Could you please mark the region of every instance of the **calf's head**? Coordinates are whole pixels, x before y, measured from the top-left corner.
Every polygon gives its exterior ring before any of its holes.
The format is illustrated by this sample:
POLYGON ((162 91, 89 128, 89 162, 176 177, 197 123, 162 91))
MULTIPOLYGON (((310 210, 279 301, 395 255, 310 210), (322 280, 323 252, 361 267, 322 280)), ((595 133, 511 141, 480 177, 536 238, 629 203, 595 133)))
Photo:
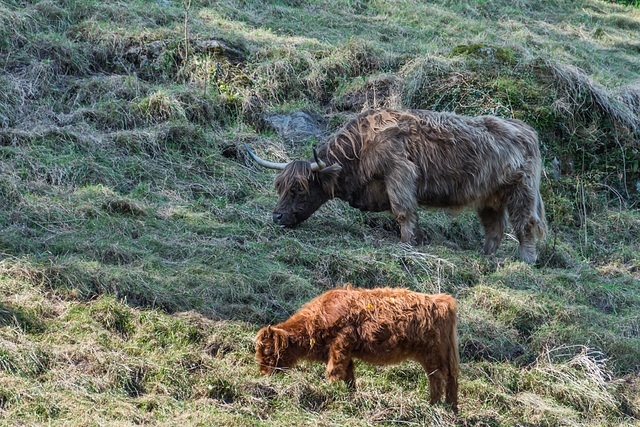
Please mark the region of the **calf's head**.
POLYGON ((268 326, 260 330, 257 336, 256 349, 256 355, 259 365, 259 369, 262 374, 270 374, 281 371, 294 365, 296 360, 289 348, 289 335, 287 331, 272 326, 268 326))
POLYGON ((308 218, 323 204, 334 196, 336 182, 342 168, 338 163, 328 166, 318 158, 314 149, 315 162, 301 161, 295 161, 288 163, 275 163, 263 160, 254 154, 245 143, 248 152, 258 164, 268 168, 282 170, 274 182, 279 195, 279 200, 274 210, 273 217, 274 222, 284 227, 292 227, 302 222, 308 218))

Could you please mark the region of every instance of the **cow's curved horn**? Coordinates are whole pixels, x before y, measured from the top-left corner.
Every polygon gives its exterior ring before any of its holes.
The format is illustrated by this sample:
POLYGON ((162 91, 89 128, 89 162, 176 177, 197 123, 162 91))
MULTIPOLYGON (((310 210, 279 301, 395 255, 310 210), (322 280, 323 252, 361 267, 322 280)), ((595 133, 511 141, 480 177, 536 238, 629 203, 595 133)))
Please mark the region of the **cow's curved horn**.
POLYGON ((313 148, 313 152, 315 161, 316 162, 311 164, 311 170, 314 171, 318 171, 325 168, 326 167, 326 163, 319 159, 315 148, 313 148))
POLYGON ((249 147, 245 142, 245 146, 247 150, 247 151, 254 160, 260 165, 267 168, 279 170, 283 170, 288 164, 289 163, 278 163, 267 161, 258 157, 255 153, 254 154, 249 147))

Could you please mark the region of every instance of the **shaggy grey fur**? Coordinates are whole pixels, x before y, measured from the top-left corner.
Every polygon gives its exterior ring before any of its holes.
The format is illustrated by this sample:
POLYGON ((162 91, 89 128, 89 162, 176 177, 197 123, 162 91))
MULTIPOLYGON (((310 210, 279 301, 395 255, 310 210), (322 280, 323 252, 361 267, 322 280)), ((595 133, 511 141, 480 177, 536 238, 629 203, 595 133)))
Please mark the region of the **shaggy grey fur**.
POLYGON ((477 211, 485 231, 484 253, 494 254, 503 238, 508 216, 520 244, 520 258, 531 264, 537 259, 535 238, 546 232, 545 212, 539 189, 541 162, 536 130, 521 121, 490 116, 467 117, 454 114, 420 110, 370 110, 356 117, 326 143, 319 147, 318 155, 328 166, 322 170, 312 171, 307 162, 290 162, 275 180, 280 197, 274 212, 274 221, 284 226, 293 226, 305 220, 327 200, 337 197, 364 211, 392 211, 401 227, 401 242, 419 244, 423 238, 418 226, 417 206, 459 209, 469 206, 477 211))

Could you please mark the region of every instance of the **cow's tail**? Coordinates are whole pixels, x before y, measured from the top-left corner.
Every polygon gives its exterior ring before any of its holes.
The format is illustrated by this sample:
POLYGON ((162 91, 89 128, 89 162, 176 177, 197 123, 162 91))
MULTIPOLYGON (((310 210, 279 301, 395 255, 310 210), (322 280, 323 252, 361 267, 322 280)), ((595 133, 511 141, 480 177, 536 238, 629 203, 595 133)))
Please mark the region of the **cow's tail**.
POLYGON ((535 189, 535 214, 537 225, 535 232, 536 236, 540 238, 544 237, 547 233, 548 229, 547 226, 545 208, 544 203, 541 196, 539 184, 539 179, 535 189))
POLYGON ((452 302, 449 313, 450 317, 448 323, 449 329, 447 335, 450 337, 447 352, 448 371, 449 371, 446 388, 446 402, 451 404, 453 410, 457 412, 458 396, 458 380, 460 368, 458 343, 457 322, 457 306, 455 301, 452 297, 452 302))

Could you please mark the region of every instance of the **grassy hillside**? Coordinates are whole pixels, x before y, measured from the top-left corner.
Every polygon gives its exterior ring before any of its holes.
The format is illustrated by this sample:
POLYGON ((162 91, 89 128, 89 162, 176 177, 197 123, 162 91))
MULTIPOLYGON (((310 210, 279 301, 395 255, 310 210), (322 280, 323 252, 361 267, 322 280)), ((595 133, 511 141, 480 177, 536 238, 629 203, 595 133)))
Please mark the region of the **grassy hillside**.
POLYGON ((365 0, 193 1, 3 0, 0 7, 0 424, 80 425, 638 425, 640 421, 640 10, 635 2, 503 0, 445 1, 365 0), (319 141, 314 138, 284 138, 267 120, 271 114, 304 111, 324 120, 328 135, 366 107, 419 108, 520 118, 538 129, 545 166, 542 187, 551 232, 540 244, 538 264, 530 266, 516 260, 517 242, 509 233, 494 258, 481 256, 482 231, 474 213, 421 212, 420 224, 430 242, 417 248, 399 245, 399 228, 389 215, 361 213, 333 200, 295 230, 280 229, 271 222, 275 173, 256 166, 244 153, 245 141, 260 155, 276 161, 305 158, 319 141), (257 329, 284 320, 304 302, 347 281, 362 287, 397 286, 428 293, 447 292, 455 296, 460 306, 461 402, 458 417, 443 406, 428 406, 428 381, 417 363, 379 367, 357 363, 358 391, 327 382, 322 364, 304 364, 279 377, 260 377, 252 352, 257 329))

